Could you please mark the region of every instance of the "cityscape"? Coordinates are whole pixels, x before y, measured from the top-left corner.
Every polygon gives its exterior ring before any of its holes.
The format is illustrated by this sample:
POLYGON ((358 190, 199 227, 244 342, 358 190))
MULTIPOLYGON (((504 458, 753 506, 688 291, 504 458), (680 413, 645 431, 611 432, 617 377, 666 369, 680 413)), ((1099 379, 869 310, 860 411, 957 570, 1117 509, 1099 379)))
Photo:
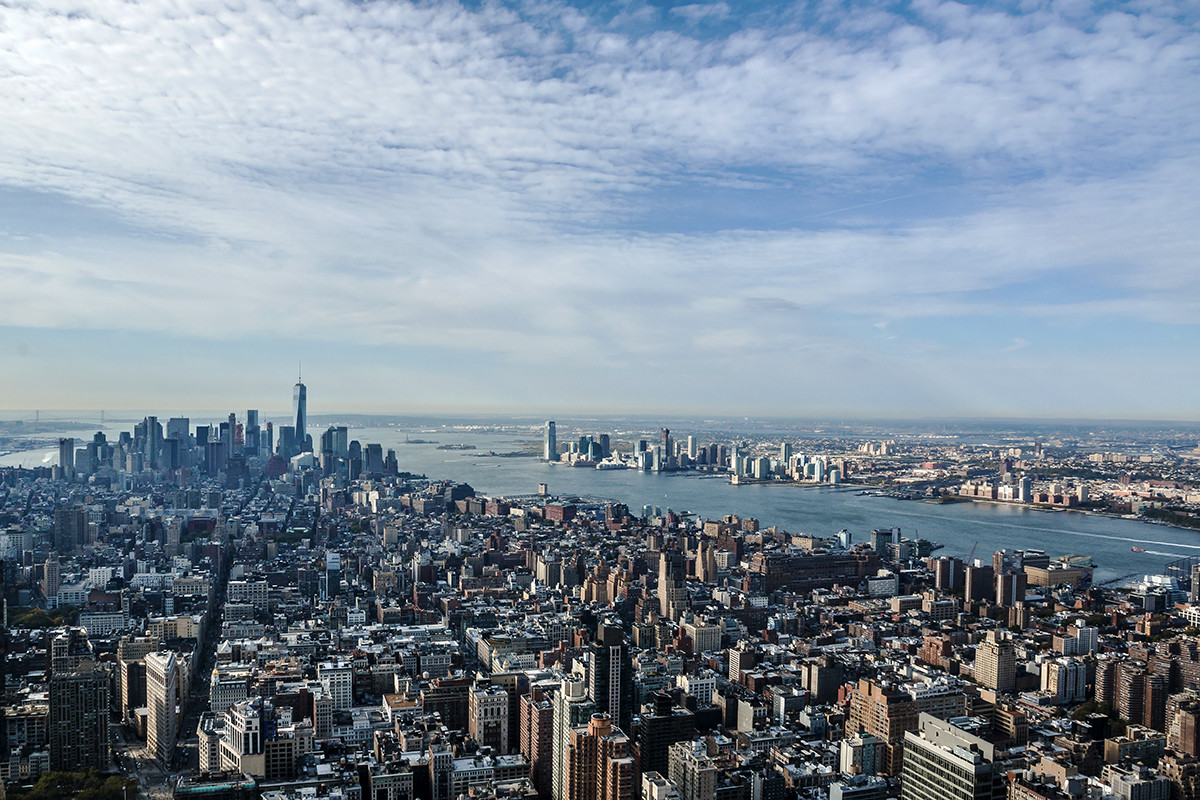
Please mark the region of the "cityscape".
POLYGON ((1200 3, 1144 0, 0 0, 0 800, 1200 800, 1200 3))
POLYGON ((1200 538, 1200 448, 1189 426, 1072 426, 987 429, 980 424, 898 425, 895 437, 879 437, 880 426, 749 424, 716 443, 714 420, 696 422, 707 434, 638 430, 626 420, 569 423, 510 420, 414 428, 445 440, 354 422, 318 427, 298 378, 289 416, 269 419, 254 409, 207 424, 150 415, 114 435, 54 437, 21 420, 5 423, 6 462, 25 456, 36 466, 0 466, 0 545, 4 631, 3 780, 11 796, 40 791, 139 793, 145 797, 616 800, 904 799, 936 796, 1084 800, 1191 797, 1200 775, 1200 538), (785 529, 778 520, 601 497, 615 473, 643 482, 668 481, 734 502, 747 491, 869 502, 948 513, 967 506, 1124 526, 1107 548, 1014 547, 984 527, 967 554, 897 526, 817 532, 785 529), (419 449, 430 466, 468 462, 533 467, 543 479, 519 493, 489 491, 483 469, 476 485, 410 468, 419 449), (518 445, 502 453, 474 445, 503 429, 518 445), (390 430, 389 445, 356 436, 390 430), (556 480, 591 490, 555 492, 556 480))

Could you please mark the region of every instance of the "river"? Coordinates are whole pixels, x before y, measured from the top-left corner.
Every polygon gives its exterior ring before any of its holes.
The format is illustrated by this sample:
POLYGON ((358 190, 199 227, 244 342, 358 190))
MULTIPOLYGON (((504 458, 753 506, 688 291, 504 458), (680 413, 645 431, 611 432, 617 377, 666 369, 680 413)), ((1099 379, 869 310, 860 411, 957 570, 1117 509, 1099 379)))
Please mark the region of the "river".
MULTIPOLYGON (((1161 572, 1167 561, 1188 556, 1200 556, 1200 533, 1127 519, 1112 518, 1071 511, 1043 511, 1011 505, 966 502, 939 504, 860 495, 857 487, 801 487, 782 485, 730 485, 726 479, 690 473, 645 473, 634 470, 603 471, 548 464, 532 457, 490 458, 482 453, 521 451, 531 437, 448 429, 435 430, 388 427, 351 428, 351 439, 395 449, 401 470, 468 483, 483 495, 533 494, 539 483, 548 483, 551 494, 588 496, 624 502, 637 514, 646 504, 716 519, 727 514, 756 517, 764 527, 774 525, 788 531, 829 537, 846 528, 856 541, 865 541, 871 529, 900 527, 905 536, 918 536, 945 545, 937 554, 984 557, 1001 548, 1038 548, 1054 555, 1071 553, 1090 555, 1097 561, 1096 581, 1161 572), (405 435, 439 443, 475 445, 475 450, 438 450, 436 444, 404 444, 405 435), (1146 552, 1130 551, 1136 545, 1146 552)), ((57 460, 57 449, 42 448, 0 457, 0 466, 50 464, 57 460)))

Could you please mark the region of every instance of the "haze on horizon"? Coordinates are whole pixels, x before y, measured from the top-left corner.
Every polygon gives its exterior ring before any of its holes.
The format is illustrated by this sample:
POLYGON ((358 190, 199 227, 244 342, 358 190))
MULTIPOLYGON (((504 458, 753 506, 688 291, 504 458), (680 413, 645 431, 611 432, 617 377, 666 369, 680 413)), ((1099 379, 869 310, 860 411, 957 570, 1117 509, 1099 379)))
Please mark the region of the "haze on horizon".
POLYGON ((859 418, 1002 417, 1196 420, 1200 382, 1200 154, 1200 8, 1155 0, 1099 8, 1082 2, 848 4, 834 3, 472 3, 327 0, 133 3, 111 0, 0 1, 0 408, 286 408, 301 359, 312 412, 644 413, 859 418))

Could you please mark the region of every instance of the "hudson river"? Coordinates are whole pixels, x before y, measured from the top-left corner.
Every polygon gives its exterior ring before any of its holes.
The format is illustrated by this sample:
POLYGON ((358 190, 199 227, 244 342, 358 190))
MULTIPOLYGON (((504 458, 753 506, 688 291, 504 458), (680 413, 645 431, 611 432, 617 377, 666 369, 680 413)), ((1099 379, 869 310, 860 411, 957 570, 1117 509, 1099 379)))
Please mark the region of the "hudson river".
POLYGON ((410 437, 436 440, 441 444, 475 444, 476 451, 437 450, 435 444, 403 444, 404 432, 386 428, 351 429, 351 438, 395 448, 401 469, 466 482, 482 494, 532 494, 543 481, 554 495, 576 494, 625 502, 635 514, 646 504, 716 519, 727 514, 756 517, 764 527, 776 525, 787 531, 832 536, 844 528, 858 541, 865 541, 871 529, 901 527, 903 535, 930 539, 945 546, 937 554, 965 557, 975 548, 976 557, 989 558, 992 552, 1003 547, 1043 549, 1052 555, 1071 553, 1090 555, 1097 561, 1096 581, 1105 581, 1124 576, 1159 573, 1168 560, 1200 554, 1200 533, 1132 520, 1096 516, 1072 511, 1050 512, 999 504, 963 503, 938 504, 859 495, 860 488, 805 487, 761 485, 732 486, 725 477, 704 477, 692 472, 654 474, 631 470, 600 470, 551 465, 534 458, 498 458, 479 455, 490 450, 501 453, 520 450, 530 438, 453 432, 409 433, 410 437), (1146 552, 1132 553, 1131 546, 1143 547, 1146 552))

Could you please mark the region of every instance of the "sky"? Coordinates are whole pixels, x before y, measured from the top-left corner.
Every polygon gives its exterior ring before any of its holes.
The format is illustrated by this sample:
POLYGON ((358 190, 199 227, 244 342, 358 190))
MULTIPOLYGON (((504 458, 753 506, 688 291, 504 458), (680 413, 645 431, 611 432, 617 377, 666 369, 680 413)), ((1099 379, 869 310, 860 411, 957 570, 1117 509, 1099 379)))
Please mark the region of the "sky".
POLYGON ((1200 6, 1182 2, 745 2, 398 2, 394 0, 0 0, 0 409, 287 408, 301 363, 311 412, 671 413, 920 418, 950 416, 1200 419, 1200 6))

